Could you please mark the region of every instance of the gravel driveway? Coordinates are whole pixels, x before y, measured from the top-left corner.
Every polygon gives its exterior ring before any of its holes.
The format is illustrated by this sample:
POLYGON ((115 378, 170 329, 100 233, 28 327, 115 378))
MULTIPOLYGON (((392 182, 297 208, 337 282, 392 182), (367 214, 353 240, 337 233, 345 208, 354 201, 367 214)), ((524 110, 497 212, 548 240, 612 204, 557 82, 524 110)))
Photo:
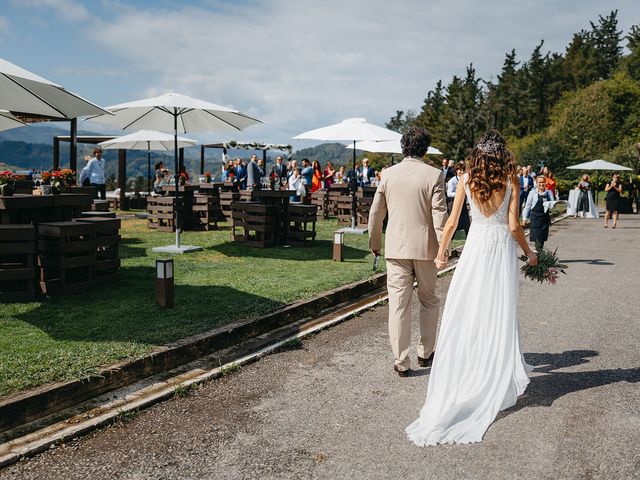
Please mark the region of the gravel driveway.
MULTIPOLYGON (((309 478, 494 479, 595 479, 640 478, 640 301, 640 216, 624 215, 616 230, 602 228, 601 221, 566 219, 553 227, 549 247, 558 246, 561 258, 570 264, 569 274, 555 287, 522 281, 520 298, 523 345, 528 362, 537 366, 528 390, 515 407, 501 414, 480 444, 417 448, 407 440, 402 429, 416 418, 424 400, 428 370, 418 368, 410 378, 400 379, 393 372, 386 325, 387 307, 381 306, 304 341, 302 348, 271 355, 230 375, 211 382, 187 396, 162 403, 120 423, 0 471, 0 479, 305 479, 309 478)), ((439 280, 439 292, 444 298, 450 277, 439 280)))

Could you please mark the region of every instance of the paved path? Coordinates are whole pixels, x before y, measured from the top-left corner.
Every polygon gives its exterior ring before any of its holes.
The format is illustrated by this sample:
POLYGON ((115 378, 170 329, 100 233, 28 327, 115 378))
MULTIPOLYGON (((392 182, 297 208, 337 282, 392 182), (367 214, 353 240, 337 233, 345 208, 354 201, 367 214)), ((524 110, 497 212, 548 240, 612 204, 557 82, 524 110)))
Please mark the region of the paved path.
MULTIPOLYGON (((186 398, 177 398, 140 413, 137 417, 0 471, 0 479, 209 479, 358 478, 447 479, 488 478, 603 479, 640 478, 640 325, 640 216, 625 215, 616 230, 603 230, 601 221, 568 219, 554 226, 549 246, 558 246, 563 259, 570 263, 570 273, 556 288, 521 282, 521 316, 524 351, 529 362, 538 366, 528 390, 515 407, 499 416, 481 444, 417 448, 407 441, 402 429, 415 419, 424 400, 428 371, 419 368, 414 376, 402 380, 393 373, 386 329, 387 307, 380 307, 305 341, 302 349, 274 354, 231 375, 207 384, 186 398)), ((449 278, 439 281, 440 294, 445 296, 449 278)))

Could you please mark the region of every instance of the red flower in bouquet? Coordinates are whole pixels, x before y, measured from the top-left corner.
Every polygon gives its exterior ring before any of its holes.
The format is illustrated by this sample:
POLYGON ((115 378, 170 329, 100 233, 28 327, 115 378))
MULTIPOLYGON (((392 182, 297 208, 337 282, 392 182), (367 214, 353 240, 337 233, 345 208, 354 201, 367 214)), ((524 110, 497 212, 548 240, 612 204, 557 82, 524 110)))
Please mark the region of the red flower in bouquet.
POLYGON ((205 182, 207 183, 211 183, 212 177, 212 176, 211 172, 208 171, 204 173, 205 182))
POLYGON ((50 183, 52 179, 52 173, 48 171, 44 171, 41 175, 41 183, 44 184, 50 184, 50 183))

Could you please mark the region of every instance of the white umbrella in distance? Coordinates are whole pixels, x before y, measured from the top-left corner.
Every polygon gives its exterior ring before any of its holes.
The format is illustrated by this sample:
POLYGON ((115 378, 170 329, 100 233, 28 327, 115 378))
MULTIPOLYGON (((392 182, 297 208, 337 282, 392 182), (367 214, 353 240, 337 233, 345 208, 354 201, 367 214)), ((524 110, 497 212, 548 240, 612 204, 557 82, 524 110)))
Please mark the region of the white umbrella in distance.
MULTIPOLYGON (((151 172, 150 151, 170 151, 174 149, 174 135, 152 130, 142 130, 99 143, 98 146, 105 149, 147 150, 147 158, 148 190, 151 193, 151 172)), ((178 148, 183 148, 196 145, 198 141, 182 137, 178 137, 178 148)))
POLYGON ((293 139, 304 139, 328 141, 352 141, 354 146, 352 171, 353 169, 352 186, 352 224, 351 229, 343 231, 350 233, 364 233, 367 229, 356 229, 356 222, 357 211, 356 196, 356 151, 355 146, 357 141, 372 141, 376 142, 398 140, 401 138, 401 134, 390 130, 367 122, 365 118, 348 118, 339 123, 308 131, 295 136, 293 139))
MULTIPOLYGON (((628 167, 623 166, 610 162, 600 159, 599 159, 567 167, 567 169, 582 170, 596 170, 596 176, 598 175, 598 171, 631 171, 632 169, 628 167)), ((597 206, 598 198, 598 191, 596 186, 596 198, 595 202, 597 206)))
MULTIPOLYGON (((401 150, 400 140, 394 140, 390 141, 360 141, 355 143, 355 149, 375 153, 389 153, 396 154, 394 153, 402 154, 402 148, 401 150)), ((437 148, 430 146, 427 152, 428 155, 442 155, 442 152, 437 148)), ((346 147, 352 149, 354 149, 353 144, 346 147)))
POLYGON ((0 110, 0 131, 7 130, 18 127, 25 126, 28 125, 20 120, 9 112, 4 110, 0 110))
MULTIPOLYGON (((112 125, 124 129, 148 129, 174 132, 174 158, 176 197, 179 197, 178 178, 178 133, 214 131, 239 131, 251 125, 262 122, 236 110, 176 93, 168 93, 160 96, 133 101, 107 107, 109 115, 98 115, 90 117, 86 120, 93 120, 112 125)), ((180 246, 180 232, 178 226, 178 214, 175 208, 176 238, 176 244, 172 246, 154 248, 154 252, 175 253, 185 253, 191 251, 201 250, 201 247, 185 246, 180 246)))

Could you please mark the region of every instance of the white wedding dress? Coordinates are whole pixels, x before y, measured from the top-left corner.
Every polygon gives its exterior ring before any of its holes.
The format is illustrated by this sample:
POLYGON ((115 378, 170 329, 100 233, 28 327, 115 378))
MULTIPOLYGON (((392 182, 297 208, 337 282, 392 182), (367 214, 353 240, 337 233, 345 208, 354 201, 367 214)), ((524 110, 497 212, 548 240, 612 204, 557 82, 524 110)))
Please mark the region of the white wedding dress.
POLYGON ((465 443, 480 442, 499 411, 514 405, 529 383, 528 372, 533 368, 525 363, 520 345, 517 311, 519 273, 516 243, 510 232, 508 221, 509 201, 511 194, 511 187, 508 181, 503 202, 492 216, 486 217, 478 210, 471 197, 465 174, 464 183, 467 197, 471 210, 472 222, 469 234, 449 288, 427 390, 427 399, 418 419, 405 429, 409 437, 418 446, 434 445, 442 443, 465 443))

